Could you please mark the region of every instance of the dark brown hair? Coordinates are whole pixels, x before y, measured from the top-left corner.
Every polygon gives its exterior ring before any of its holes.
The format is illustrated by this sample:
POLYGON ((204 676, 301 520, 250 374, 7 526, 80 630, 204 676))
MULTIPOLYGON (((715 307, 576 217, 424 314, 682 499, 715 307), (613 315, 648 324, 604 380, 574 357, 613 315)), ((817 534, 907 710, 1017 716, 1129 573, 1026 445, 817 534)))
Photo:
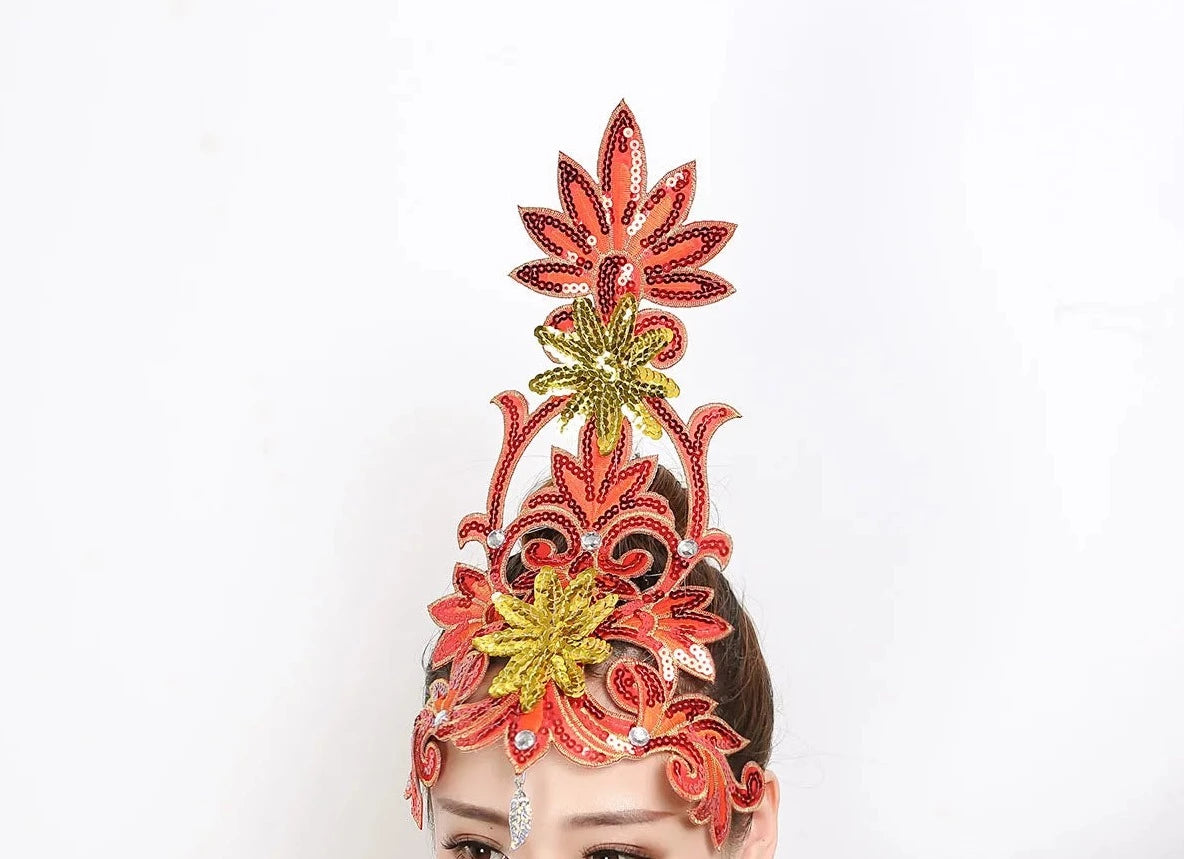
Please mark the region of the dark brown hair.
MULTIPOLYGON (((685 693, 701 692, 718 702, 716 713, 750 743, 728 758, 733 772, 739 780, 745 763, 753 760, 763 768, 768 765, 772 747, 774 704, 771 680, 754 623, 725 576, 711 562, 704 560, 692 567, 683 584, 710 587, 715 594, 708 609, 732 625, 734 631, 722 640, 707 645, 716 665, 716 680, 711 684, 680 671, 679 691, 685 693)), ((646 550, 654 560, 649 571, 634 580, 643 591, 653 585, 665 566, 668 552, 664 543, 649 534, 639 533, 626 536, 614 547, 613 556, 618 558, 632 549, 646 550)), ((684 535, 688 513, 688 495, 686 489, 672 471, 658 464, 649 489, 668 500, 680 537, 684 535)), ((624 642, 613 642, 615 659, 625 656, 654 664, 653 658, 646 652, 624 642)), ((566 549, 566 539, 553 529, 540 529, 527 534, 527 539, 542 537, 551 540, 561 552, 566 549)), ((525 568, 519 552, 507 561, 507 576, 512 582, 525 568)), ((449 666, 432 670, 426 668, 426 685, 438 678, 448 678, 449 666)), ((738 835, 747 829, 749 814, 739 814, 732 833, 738 835)), ((586 668, 589 675, 602 677, 613 660, 586 668)))

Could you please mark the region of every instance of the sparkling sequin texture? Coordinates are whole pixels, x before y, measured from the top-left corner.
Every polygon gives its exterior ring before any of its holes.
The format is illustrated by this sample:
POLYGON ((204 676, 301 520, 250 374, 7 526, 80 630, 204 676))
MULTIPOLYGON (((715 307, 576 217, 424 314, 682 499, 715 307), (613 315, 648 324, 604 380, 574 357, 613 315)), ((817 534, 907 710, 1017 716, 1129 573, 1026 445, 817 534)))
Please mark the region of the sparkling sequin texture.
POLYGON ((560 391, 573 393, 560 414, 561 428, 578 412, 595 419, 601 453, 606 454, 617 444, 624 409, 633 414, 646 434, 655 438, 661 437, 661 428, 646 403, 648 398, 677 396, 679 389, 672 379, 647 365, 651 359, 670 343, 674 335, 669 329, 655 328, 638 335, 635 330, 637 304, 634 296, 626 293, 617 305, 607 325, 601 320, 589 298, 576 299, 573 312, 574 326, 570 332, 542 325, 536 329, 536 337, 543 346, 567 359, 568 364, 541 373, 530 380, 530 389, 538 394, 560 391))
POLYGON ((602 662, 611 654, 611 646, 602 639, 591 637, 593 632, 615 607, 618 597, 610 593, 593 602, 595 591, 595 569, 587 569, 564 587, 554 569, 546 566, 535 578, 533 604, 506 593, 493 596, 496 608, 510 628, 475 638, 472 646, 490 656, 510 656, 508 664, 498 673, 490 688, 492 697, 518 692, 520 709, 528 712, 541 700, 546 682, 554 682, 566 694, 579 697, 585 693, 585 680, 582 665, 602 662))
POLYGON ((445 741, 461 751, 499 744, 518 775, 508 814, 512 850, 522 846, 531 829, 532 807, 523 785, 526 771, 552 748, 581 766, 600 767, 658 754, 670 756, 665 770, 673 789, 690 803, 692 821, 706 827, 717 850, 724 844, 734 812, 754 809, 764 793, 764 773, 754 761, 734 769, 728 760, 748 743, 720 718, 710 694, 716 671, 709 646, 732 633, 730 625, 711 611, 712 589, 686 584, 693 565, 709 561, 723 571, 731 558, 731 538, 708 524, 707 451, 715 432, 738 413, 720 402, 698 407, 685 421, 669 402, 679 388, 663 371, 678 362, 689 348, 686 326, 670 309, 697 307, 720 300, 735 291, 729 282, 701 268, 729 242, 736 226, 725 221, 686 221, 696 185, 695 163, 683 163, 649 186, 643 136, 632 112, 623 101, 611 112, 593 174, 565 155, 558 160, 559 210, 520 207, 521 223, 547 257, 516 267, 510 276, 534 291, 561 300, 534 332, 554 366, 531 379, 530 390, 545 397, 533 410, 519 391, 504 391, 492 399, 502 415, 503 437, 483 510, 464 516, 457 530, 459 544, 478 543, 489 566, 454 565, 451 592, 431 604, 428 612, 441 630, 430 659, 432 668, 448 677, 434 681, 412 727, 411 766, 406 792, 416 824, 423 825, 423 795, 440 776, 445 741), (564 426, 578 414, 584 417, 573 450, 556 447, 550 453, 550 480, 527 496, 516 515, 506 511, 510 483, 527 448, 554 419, 564 426), (634 432, 669 439, 686 481, 688 516, 680 529, 665 497, 651 490, 657 458, 633 455, 634 432), (646 651, 658 667, 622 657, 606 667, 607 703, 587 690, 584 667, 611 659, 615 641, 646 651), (660 559, 639 551, 614 552, 622 540, 644 533, 667 549, 660 559), (682 674, 705 681, 705 694, 679 694, 682 674), (520 558, 522 571, 510 579, 510 558, 520 558), (488 695, 475 695, 494 669, 488 695), (493 657, 507 662, 491 670, 493 657))

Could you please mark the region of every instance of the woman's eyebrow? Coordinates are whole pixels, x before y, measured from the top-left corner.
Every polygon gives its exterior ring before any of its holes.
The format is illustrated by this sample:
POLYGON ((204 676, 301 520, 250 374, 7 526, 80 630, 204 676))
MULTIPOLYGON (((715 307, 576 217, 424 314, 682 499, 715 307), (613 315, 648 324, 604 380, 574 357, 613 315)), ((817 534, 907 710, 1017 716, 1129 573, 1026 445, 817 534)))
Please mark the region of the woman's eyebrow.
POLYGON ((579 814, 566 818, 565 825, 575 828, 585 828, 650 823, 672 816, 676 812, 638 809, 629 809, 620 811, 609 811, 579 814))
POLYGON ((508 817, 506 811, 493 809, 443 797, 434 797, 435 802, 443 809, 454 815, 477 821, 501 826, 503 829, 508 827, 508 817))

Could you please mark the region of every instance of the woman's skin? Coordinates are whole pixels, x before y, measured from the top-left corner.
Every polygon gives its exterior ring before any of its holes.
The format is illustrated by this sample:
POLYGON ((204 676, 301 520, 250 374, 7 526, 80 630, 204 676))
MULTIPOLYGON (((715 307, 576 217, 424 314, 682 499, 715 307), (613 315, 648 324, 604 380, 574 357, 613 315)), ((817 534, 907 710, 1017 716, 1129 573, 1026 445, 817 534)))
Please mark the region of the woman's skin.
POLYGON ((752 815, 752 824, 745 838, 715 851, 707 827, 690 822, 690 805, 673 791, 665 772, 668 754, 656 754, 637 760, 624 760, 599 768, 580 766, 553 749, 528 769, 524 786, 533 808, 533 828, 523 847, 510 852, 507 814, 514 788, 514 770, 502 746, 496 743, 481 749, 464 752, 444 743, 444 766, 431 794, 434 823, 433 842, 439 859, 630 859, 773 859, 777 836, 778 781, 767 771, 764 798, 752 815))

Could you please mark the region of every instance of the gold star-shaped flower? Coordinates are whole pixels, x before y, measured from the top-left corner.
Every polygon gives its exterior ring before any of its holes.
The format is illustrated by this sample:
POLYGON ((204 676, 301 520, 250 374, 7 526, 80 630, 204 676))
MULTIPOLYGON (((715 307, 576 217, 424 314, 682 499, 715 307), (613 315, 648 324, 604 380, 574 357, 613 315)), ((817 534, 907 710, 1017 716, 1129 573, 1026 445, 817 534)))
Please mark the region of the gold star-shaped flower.
POLYGON ((653 328, 638 335, 634 332, 638 299, 629 292, 620 299, 606 327, 587 296, 573 301, 574 330, 564 331, 542 324, 534 330, 541 345, 568 363, 537 375, 529 383, 530 390, 540 394, 563 390, 573 394, 560 413, 561 429, 577 412, 594 419, 601 455, 611 452, 619 439, 623 408, 629 410, 637 419, 643 432, 653 438, 661 438, 661 427, 643 400, 648 397, 672 397, 680 393, 677 384, 664 374, 648 366, 649 361, 672 341, 673 331, 667 328, 653 328))
POLYGON ((554 568, 544 567, 535 578, 533 604, 507 594, 494 594, 493 603, 510 628, 473 638, 474 648, 491 656, 510 656, 509 661, 493 681, 489 695, 496 697, 518 691, 520 711, 528 712, 542 699, 548 681, 552 681, 569 696, 583 696, 586 686, 582 664, 597 664, 611 656, 611 644, 590 635, 612 612, 618 600, 617 594, 608 594, 593 604, 596 572, 592 567, 577 576, 564 589, 554 568))

